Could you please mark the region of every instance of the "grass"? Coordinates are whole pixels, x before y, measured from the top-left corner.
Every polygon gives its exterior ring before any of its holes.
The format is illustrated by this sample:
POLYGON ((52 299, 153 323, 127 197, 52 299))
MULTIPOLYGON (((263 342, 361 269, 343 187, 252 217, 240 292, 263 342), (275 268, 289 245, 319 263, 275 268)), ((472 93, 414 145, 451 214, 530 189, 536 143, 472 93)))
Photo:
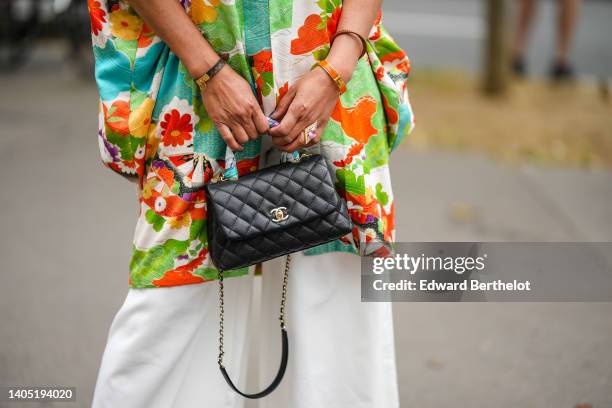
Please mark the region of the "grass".
POLYGON ((425 70, 414 73, 410 83, 411 99, 417 120, 417 128, 404 144, 407 149, 437 149, 482 152, 502 161, 513 163, 535 163, 543 165, 590 168, 612 168, 612 106, 608 94, 594 85, 583 84, 555 85, 541 81, 514 80, 506 96, 499 98, 486 97, 481 94, 477 80, 465 74, 425 70))

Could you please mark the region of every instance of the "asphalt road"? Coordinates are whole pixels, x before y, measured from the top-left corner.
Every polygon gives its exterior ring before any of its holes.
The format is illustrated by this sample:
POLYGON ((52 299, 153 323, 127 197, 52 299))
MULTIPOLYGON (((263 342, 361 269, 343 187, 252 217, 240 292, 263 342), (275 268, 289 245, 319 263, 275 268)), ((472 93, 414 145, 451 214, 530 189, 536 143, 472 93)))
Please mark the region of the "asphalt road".
MULTIPOLYGON (((383 22, 410 56, 415 70, 437 67, 453 67, 477 73, 481 66, 481 52, 484 34, 483 0, 385 0, 383 22)), ((573 49, 573 61, 579 76, 612 78, 612 47, 609 42, 612 37, 612 1, 584 1, 578 24, 573 49)), ((546 74, 554 51, 556 22, 556 0, 538 0, 538 14, 534 22, 528 57, 529 71, 535 75, 541 76, 546 74)))

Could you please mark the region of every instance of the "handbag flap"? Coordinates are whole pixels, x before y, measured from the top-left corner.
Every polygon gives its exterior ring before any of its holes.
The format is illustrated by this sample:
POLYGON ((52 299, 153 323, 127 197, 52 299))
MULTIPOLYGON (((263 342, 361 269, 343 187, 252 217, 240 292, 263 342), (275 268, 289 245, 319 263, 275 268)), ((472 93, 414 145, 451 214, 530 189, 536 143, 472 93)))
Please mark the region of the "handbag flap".
POLYGON ((303 158, 299 163, 284 163, 266 168, 244 176, 236 180, 218 182, 206 186, 208 212, 213 214, 217 228, 221 228, 226 236, 232 240, 245 240, 286 229, 324 217, 339 208, 341 199, 335 189, 329 169, 323 157, 319 155, 303 158))

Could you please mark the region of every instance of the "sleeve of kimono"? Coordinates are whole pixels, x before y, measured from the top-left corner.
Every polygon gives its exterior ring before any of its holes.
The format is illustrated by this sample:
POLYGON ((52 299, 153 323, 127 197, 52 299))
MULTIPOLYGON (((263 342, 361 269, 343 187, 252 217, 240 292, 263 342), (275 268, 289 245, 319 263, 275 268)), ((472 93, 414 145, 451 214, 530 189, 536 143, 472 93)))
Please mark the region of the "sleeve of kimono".
POLYGON ((119 174, 138 182, 141 187, 147 162, 154 154, 156 147, 155 133, 150 131, 156 88, 153 84, 157 75, 156 68, 164 47, 154 47, 155 43, 161 44, 159 40, 143 21, 125 1, 111 0, 88 0, 92 37, 93 52, 95 60, 95 78, 100 97, 98 138, 101 157, 103 164, 119 174))
POLYGON ((381 14, 380 11, 368 39, 368 55, 382 96, 383 104, 388 125, 388 141, 389 151, 393 151, 413 129, 415 124, 414 116, 408 94, 408 79, 411 67, 409 59, 405 53, 381 24, 381 14))

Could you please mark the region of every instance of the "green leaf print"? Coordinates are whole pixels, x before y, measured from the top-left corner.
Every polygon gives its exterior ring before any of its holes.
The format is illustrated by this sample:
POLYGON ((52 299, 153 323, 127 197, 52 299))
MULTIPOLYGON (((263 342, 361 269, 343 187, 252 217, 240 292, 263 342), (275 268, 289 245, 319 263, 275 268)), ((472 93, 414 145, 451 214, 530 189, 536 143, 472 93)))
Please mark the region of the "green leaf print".
POLYGON ((153 229, 157 232, 158 232, 163 228, 165 221, 165 219, 161 216, 154 212, 154 211, 150 209, 146 211, 145 217, 146 221, 150 224, 152 224, 153 229))
POLYGON ((344 189, 346 192, 357 195, 365 195, 365 182, 363 174, 358 177, 351 170, 345 169, 337 169, 336 174, 340 188, 344 189))
MULTIPOLYGON (((199 276, 206 280, 213 280, 218 278, 218 270, 214 268, 210 267, 201 267, 192 272, 193 275, 199 276)), ((232 270, 224 272, 224 278, 236 277, 248 274, 248 268, 242 268, 240 269, 232 270)))
POLYGON ((391 40, 387 37, 382 37, 375 42, 369 42, 375 49, 376 54, 380 57, 401 50, 395 42, 391 40))
POLYGON ((213 129, 213 121, 206 115, 208 114, 199 114, 200 120, 196 126, 196 130, 203 133, 207 133, 213 129))
POLYGON ((215 8, 218 14, 216 20, 211 23, 203 23, 199 25, 205 35, 206 38, 215 50, 220 53, 232 51, 235 48, 237 39, 235 30, 236 28, 241 27, 236 10, 235 6, 233 5, 228 6, 223 3, 215 8))
POLYGON ((375 194, 378 201, 384 206, 386 206, 389 201, 389 198, 387 193, 382 190, 382 183, 377 183, 376 186, 376 194, 375 194))
POLYGON ((318 0, 317 3, 320 8, 326 13, 329 14, 333 13, 336 8, 340 5, 340 0, 318 0))
MULTIPOLYGON (((133 157, 131 149, 131 142, 129 137, 120 134, 112 131, 107 125, 105 129, 107 139, 111 144, 115 145, 119 148, 119 152, 122 160, 130 161, 133 160, 133 157)), ((107 121, 111 123, 111 120, 107 121)))
POLYGON ((236 54, 229 58, 228 63, 240 74, 250 82, 252 81, 251 69, 244 55, 242 54, 236 54))
POLYGON ((133 111, 140 106, 143 102, 148 96, 148 94, 139 90, 133 87, 130 96, 130 110, 133 111))
POLYGON ((382 166, 388 163, 389 156, 385 154, 379 153, 383 151, 388 151, 387 139, 386 134, 382 133, 378 133, 378 134, 371 136, 368 142, 365 147, 365 158, 364 166, 370 169, 382 166))
POLYGON ((156 246, 147 250, 139 250, 134 246, 133 253, 130 265, 132 287, 154 287, 152 281, 162 278, 165 272, 174 268, 174 260, 179 256, 185 254, 190 243, 189 241, 181 241, 170 239, 161 245, 156 246))
POLYGON ((320 48, 319 48, 313 52, 313 56, 317 61, 321 61, 325 59, 329 53, 330 48, 328 47, 330 46, 324 46, 320 48))
POLYGON ((273 82, 273 76, 272 72, 265 72, 261 74, 264 84, 262 91, 263 96, 268 96, 273 90, 274 85, 273 82))
POLYGON ((171 190, 172 193, 177 194, 180 192, 180 183, 176 180, 175 180, 172 185, 171 190))
POLYGON ((336 121, 330 120, 327 124, 324 132, 321 138, 321 140, 326 142, 331 141, 342 145, 349 146, 354 142, 352 139, 346 136, 341 127, 336 121))
POLYGON ((133 68, 134 66, 137 49, 137 40, 124 40, 120 38, 115 38, 114 41, 115 49, 123 53, 127 57, 130 62, 130 67, 133 68))
POLYGON ((287 29, 291 27, 292 21, 292 8, 293 6, 291 1, 281 0, 269 0, 270 27, 270 31, 275 32, 283 29, 287 29))
POLYGON ((207 237, 206 222, 207 221, 203 220, 192 221, 190 226, 189 239, 192 240, 199 238, 203 242, 207 242, 207 237))

